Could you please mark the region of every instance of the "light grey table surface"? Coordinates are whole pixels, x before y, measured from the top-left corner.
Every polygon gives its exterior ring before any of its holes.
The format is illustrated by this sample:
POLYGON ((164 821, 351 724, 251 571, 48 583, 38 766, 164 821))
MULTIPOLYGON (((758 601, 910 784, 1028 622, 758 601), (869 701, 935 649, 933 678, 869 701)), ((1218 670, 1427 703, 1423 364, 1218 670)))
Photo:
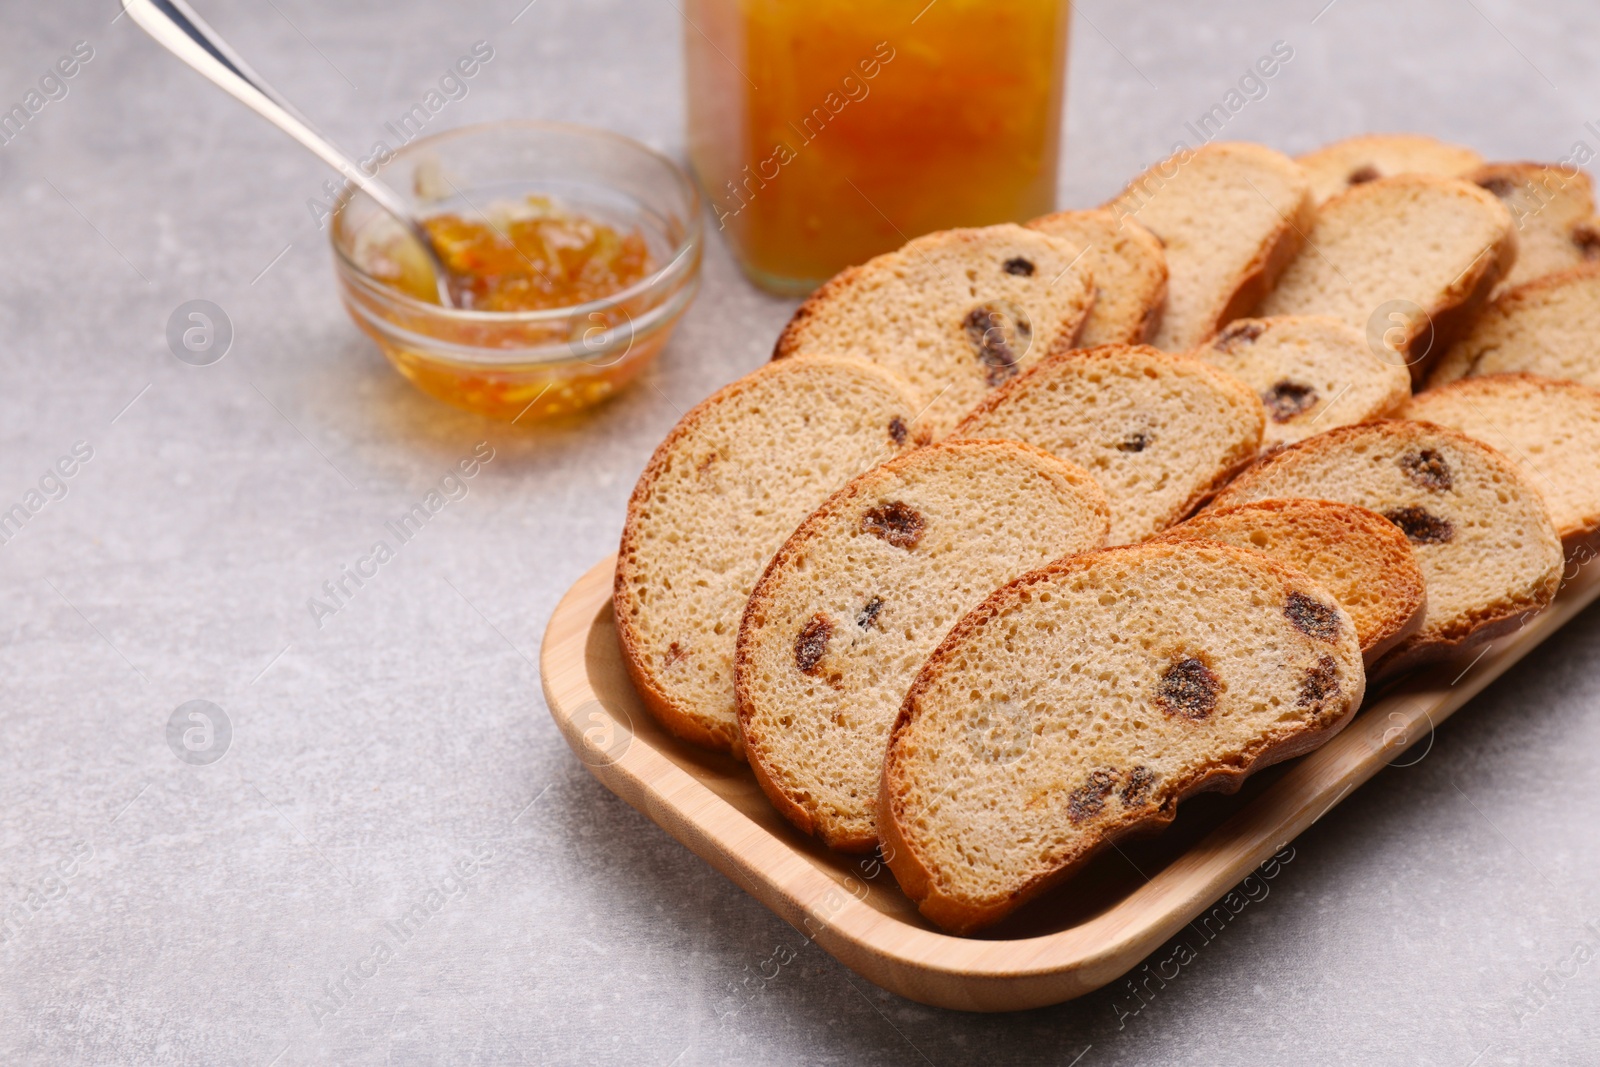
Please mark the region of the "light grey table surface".
MULTIPOLYGON (((0 153, 0 510, 19 502, 78 441, 93 454, 0 553, 0 1062, 8 1064, 825 1064, 1600 1063, 1600 961, 1574 948, 1600 942, 1600 614, 1581 617, 1445 726, 1416 766, 1388 769, 1303 835, 1270 889, 1134 1016, 1120 986, 1053 1009, 991 1017, 932 1010, 885 993, 843 968, 593 780, 569 754, 543 707, 535 661, 545 622, 563 589, 615 546, 627 493, 653 446, 687 406, 763 361, 792 304, 754 292, 712 239, 701 293, 661 362, 640 386, 586 420, 515 430, 449 409, 411 390, 337 306, 326 247, 307 207, 326 174, 312 159, 165 55, 106 3, 3 3, 0 102, 8 110, 79 40, 94 56, 0 153), (469 488, 320 629, 306 604, 481 441, 495 454, 469 488), (232 351, 212 367, 182 365, 164 341, 168 314, 191 298, 217 302, 234 324, 232 351), (227 756, 209 767, 180 763, 166 741, 172 710, 197 698, 223 707, 234 732, 227 756), (431 891, 444 899, 392 959, 373 962, 374 940, 431 891), (776 979, 750 981, 780 945, 796 955, 776 979)), ((1164 152, 1279 39, 1295 56, 1225 131, 1297 152, 1357 130, 1414 128, 1473 143, 1492 157, 1552 159, 1600 142, 1600 8, 1493 0, 1260 2, 1225 5, 1090 2, 1075 20, 1062 204, 1094 204, 1164 152)), ((545 117, 608 126, 682 156, 680 17, 671 0, 422 3, 213 0, 201 8, 259 67, 343 143, 364 148, 480 39, 495 58, 429 128, 503 117, 545 117)))

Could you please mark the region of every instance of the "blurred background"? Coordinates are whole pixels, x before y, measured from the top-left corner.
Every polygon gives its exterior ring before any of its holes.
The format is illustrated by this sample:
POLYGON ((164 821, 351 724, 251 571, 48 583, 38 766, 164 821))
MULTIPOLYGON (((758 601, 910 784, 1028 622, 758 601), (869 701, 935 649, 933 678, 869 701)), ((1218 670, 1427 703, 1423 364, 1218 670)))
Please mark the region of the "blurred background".
MULTIPOLYGON (((616 547, 627 496, 651 449, 685 409, 763 361, 795 302, 753 288, 711 225, 700 292, 659 361, 631 390, 587 414, 540 425, 506 425, 442 405, 408 386, 340 310, 316 209, 331 172, 164 53, 107 3, 2 4, 0 105, 11 109, 69 54, 80 68, 0 149, 0 511, 24 500, 65 455, 76 470, 0 551, 0 1060, 14 1064, 903 1063, 1495 1063, 1600 1061, 1600 963, 1570 964, 1576 943, 1600 943, 1599 619, 1583 615, 1450 722, 1416 765, 1385 771, 1301 838, 1271 892, 1131 1018, 1120 985, 1053 1009, 1003 1017, 960 1016, 898 999, 857 978, 592 780, 568 752, 543 705, 535 661, 545 622, 563 590, 616 547), (472 456, 482 463, 460 494, 329 618, 307 609, 403 513, 472 456), (195 299, 214 303, 232 328, 224 356, 202 367, 175 359, 166 335, 174 310, 195 299), (199 699, 223 712, 230 741, 215 763, 186 762, 168 740, 175 709, 199 699), (445 901, 390 959, 374 958, 374 935, 433 892, 445 901)), ((1094 206, 1165 154, 1279 41, 1293 54, 1224 130, 1294 154, 1360 131, 1416 131, 1474 146, 1489 159, 1562 160, 1580 140, 1600 149, 1600 8, 1474 0, 1120 4, 1096 0, 1073 12, 1057 205, 1094 206)), ((687 164, 683 11, 670 0, 417 3, 196 0, 205 17, 336 141, 361 154, 480 41, 494 54, 428 130, 502 118, 547 118, 621 131, 687 164)))

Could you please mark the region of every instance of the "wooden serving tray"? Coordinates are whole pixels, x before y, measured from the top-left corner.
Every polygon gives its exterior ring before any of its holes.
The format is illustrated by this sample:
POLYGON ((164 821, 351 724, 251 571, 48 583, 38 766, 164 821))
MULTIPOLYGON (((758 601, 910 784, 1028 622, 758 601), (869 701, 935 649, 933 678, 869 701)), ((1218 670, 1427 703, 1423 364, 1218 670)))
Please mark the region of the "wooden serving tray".
POLYGON ((1523 628, 1454 663, 1417 675, 1373 696, 1348 727, 1318 751, 1261 772, 1233 796, 1205 795, 1185 801, 1173 826, 1156 838, 1120 842, 1065 885, 975 938, 950 937, 923 920, 880 860, 837 854, 793 829, 769 804, 746 765, 675 740, 657 725, 640 703, 622 661, 612 617, 613 557, 596 565, 566 593, 549 622, 541 653, 541 677, 549 710, 570 746, 596 778, 851 969, 888 990, 922 1003, 961 1010, 996 1011, 1025 1009, 1069 1000, 1110 982, 1135 967, 1384 765, 1422 758, 1400 755, 1416 744, 1431 744, 1431 729, 1600 595, 1600 567, 1569 567, 1570 579, 1551 608, 1523 628))

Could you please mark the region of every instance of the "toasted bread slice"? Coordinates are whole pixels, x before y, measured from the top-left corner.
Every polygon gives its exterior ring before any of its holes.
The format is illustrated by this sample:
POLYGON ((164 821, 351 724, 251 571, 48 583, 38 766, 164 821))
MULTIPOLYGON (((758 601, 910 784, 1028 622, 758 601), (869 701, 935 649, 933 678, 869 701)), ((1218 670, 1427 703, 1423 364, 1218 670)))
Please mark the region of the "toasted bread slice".
POLYGON ((1030 221, 1026 227, 1059 237, 1089 251, 1096 298, 1077 342, 1082 348, 1114 343, 1147 343, 1159 327, 1166 297, 1167 283, 1166 257, 1160 242, 1146 228, 1129 218, 1121 219, 1107 209, 1056 212, 1030 221))
POLYGON ((1600 336, 1600 263, 1534 280, 1496 299, 1442 359, 1427 380, 1431 389, 1466 376, 1524 372, 1555 379, 1569 379, 1600 389, 1600 352, 1595 339, 1600 336))
POLYGON ((820 354, 854 356, 874 362, 908 382, 923 412, 920 421, 940 437, 987 394, 1049 353, 1071 349, 1093 302, 1092 258, 1080 246, 1036 230, 1007 224, 976 229, 958 229, 925 235, 897 250, 845 271, 819 288, 796 312, 777 340, 773 359, 820 354))
POLYGON ((1393 523, 1367 508, 1324 500, 1293 498, 1269 500, 1205 511, 1161 535, 1161 539, 1209 539, 1261 551, 1307 575, 1334 596, 1349 613, 1366 663, 1371 665, 1421 623, 1425 600, 1424 578, 1406 536, 1393 523))
POLYGON ((1025 444, 1001 441, 959 441, 918 449, 856 478, 813 513, 785 543, 758 582, 742 619, 736 659, 738 710, 747 758, 768 798, 799 828, 844 851, 864 851, 875 847, 878 786, 889 730, 917 668, 958 619, 1000 585, 1056 558, 1102 546, 1110 524, 1104 493, 1085 470, 1025 444))
POLYGON ((1427 603, 1421 626, 1395 646, 1373 671, 1384 676, 1430 659, 1441 658, 1514 629, 1550 602, 1559 582, 1563 562, 1561 542, 1539 491, 1499 452, 1458 431, 1426 423, 1384 420, 1337 429, 1295 444, 1256 465, 1233 482, 1214 501, 1215 508, 1282 497, 1315 497, 1360 505, 1381 513, 1407 534, 1425 579, 1427 603))
POLYGON ((657 448, 631 496, 615 574, 614 612, 626 664, 645 705, 669 731, 689 741, 738 755, 733 660, 739 620, 751 590, 769 559, 806 515, 848 479, 916 444, 915 405, 903 386, 889 373, 859 361, 838 357, 770 364, 724 388, 690 411, 657 448))
POLYGON ((1348 138, 1297 157, 1297 161, 1306 171, 1312 184, 1315 201, 1319 204, 1357 185, 1400 174, 1429 174, 1444 177, 1463 177, 1483 164, 1482 157, 1473 149, 1440 141, 1431 137, 1412 134, 1371 134, 1348 138))
POLYGON ((1168 271, 1167 301, 1159 328, 1150 344, 1168 351, 1189 351, 1234 318, 1251 313, 1297 252, 1313 218, 1309 183, 1303 171, 1289 158, 1260 144, 1212 143, 1194 151, 1186 150, 1147 170, 1106 206, 1120 219, 1131 217, 1155 235, 1164 246, 1168 271))
POLYGON ((1306 249, 1285 272, 1276 289, 1262 302, 1261 315, 1323 314, 1341 318, 1396 353, 1392 359, 1411 368, 1414 383, 1421 380, 1429 362, 1437 359, 1511 266, 1516 256, 1516 237, 1510 214, 1494 195, 1466 181, 1425 175, 1403 175, 1360 184, 1322 205, 1306 249))
POLYGON ((1051 357, 985 401, 962 422, 953 436, 965 438, 998 438, 1024 441, 1088 469, 1108 495, 1112 515, 1109 545, 1145 540, 1184 518, 1258 453, 1265 419, 1262 403, 1245 384, 1195 358, 1140 346, 1113 345, 1051 357))
POLYGON ((1575 165, 1524 163, 1489 163, 1468 174, 1466 178, 1497 196, 1506 206, 1517 229, 1518 249, 1516 261, 1491 295, 1497 296, 1531 280, 1577 267, 1600 255, 1600 236, 1591 223, 1595 208, 1592 179, 1575 165))
POLYGON ((1353 424, 1392 413, 1411 396, 1411 378, 1404 366, 1378 358, 1364 332, 1340 320, 1324 316, 1287 316, 1271 318, 1236 320, 1192 354, 1246 382, 1262 399, 1268 416, 1263 444, 1271 450, 1341 425, 1353 424))
POLYGON ((1453 427, 1495 448, 1518 466, 1526 480, 1542 492, 1568 557, 1599 547, 1594 543, 1600 531, 1600 391, 1574 382, 1547 379, 1525 374, 1503 374, 1465 379, 1414 396, 1402 413, 1403 417, 1453 427))
POLYGON ((1362 701, 1365 681, 1353 621, 1326 590, 1262 553, 1208 541, 1156 542, 1083 554, 1050 564, 999 589, 958 623, 917 674, 891 733, 878 810, 885 855, 899 883, 927 918, 955 934, 973 933, 1070 875, 1100 848, 1128 833, 1167 825, 1181 800, 1203 790, 1233 791, 1251 771, 1317 747, 1344 725, 1362 701))

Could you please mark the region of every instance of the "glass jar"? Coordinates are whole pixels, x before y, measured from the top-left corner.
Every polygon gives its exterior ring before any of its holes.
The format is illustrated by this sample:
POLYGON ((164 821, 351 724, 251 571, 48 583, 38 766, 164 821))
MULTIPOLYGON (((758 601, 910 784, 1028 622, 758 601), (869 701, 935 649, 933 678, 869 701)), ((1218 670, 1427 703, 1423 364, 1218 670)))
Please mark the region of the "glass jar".
POLYGON ((744 269, 759 286, 781 293, 805 293, 838 271, 934 230, 1026 220, 1054 210, 1070 1, 1060 0, 687 0, 685 16, 690 156, 715 220, 744 269))

